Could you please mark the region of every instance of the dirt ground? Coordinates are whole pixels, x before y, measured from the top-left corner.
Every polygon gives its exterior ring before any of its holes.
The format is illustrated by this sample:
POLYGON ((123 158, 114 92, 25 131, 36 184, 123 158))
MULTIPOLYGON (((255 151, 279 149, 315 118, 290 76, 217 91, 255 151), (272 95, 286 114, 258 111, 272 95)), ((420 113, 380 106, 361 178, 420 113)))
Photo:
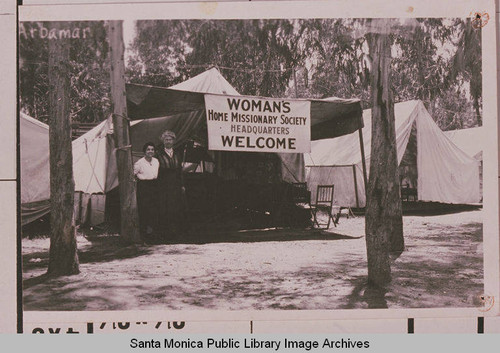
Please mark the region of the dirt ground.
POLYGON ((367 270, 363 217, 351 218, 341 217, 339 226, 324 232, 316 230, 280 230, 238 233, 216 242, 201 244, 142 245, 124 246, 116 234, 88 239, 79 233, 78 244, 81 271, 79 275, 49 279, 44 276, 48 262, 49 239, 23 239, 24 310, 88 310, 177 309, 198 310, 203 309, 236 310, 285 309, 310 309, 471 307, 479 305, 476 298, 483 292, 482 210, 430 217, 404 216, 404 226, 406 250, 392 263, 393 282, 385 291, 373 291, 366 286, 367 270))

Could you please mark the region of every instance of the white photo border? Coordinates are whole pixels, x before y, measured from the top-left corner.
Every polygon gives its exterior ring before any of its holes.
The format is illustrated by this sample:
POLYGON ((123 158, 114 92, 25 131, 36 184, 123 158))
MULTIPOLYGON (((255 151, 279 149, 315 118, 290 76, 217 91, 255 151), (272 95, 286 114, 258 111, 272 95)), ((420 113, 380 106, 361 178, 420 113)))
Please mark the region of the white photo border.
MULTIPOLYGON (((189 311, 162 310, 152 311, 48 312, 24 311, 23 317, 25 323, 75 322, 75 317, 80 322, 103 320, 136 321, 143 317, 152 320, 212 321, 285 320, 378 319, 450 317, 465 317, 494 316, 499 314, 500 288, 499 242, 498 137, 497 104, 497 62, 494 0, 456 1, 444 1, 426 0, 417 2, 406 0, 394 2, 379 0, 373 1, 365 0, 353 2, 344 1, 278 1, 198 3, 190 2, 174 3, 63 5, 36 5, 20 6, 19 11, 19 21, 55 21, 167 19, 214 19, 333 18, 468 18, 474 11, 490 13, 490 22, 482 28, 483 124, 486 132, 485 141, 488 148, 484 150, 484 201, 483 206, 484 282, 485 294, 494 297, 494 306, 485 312, 480 308, 384 309, 315 310, 294 310, 216 311, 211 310, 189 311)), ((5 248, 0 251, 13 251, 5 248)))

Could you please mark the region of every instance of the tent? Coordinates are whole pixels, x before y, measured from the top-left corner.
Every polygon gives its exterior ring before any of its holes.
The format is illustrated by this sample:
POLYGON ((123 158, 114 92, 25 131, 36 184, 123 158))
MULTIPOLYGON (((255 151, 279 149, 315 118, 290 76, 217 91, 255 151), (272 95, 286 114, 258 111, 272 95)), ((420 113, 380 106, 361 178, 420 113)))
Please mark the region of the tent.
MULTIPOLYGON (((130 135, 134 160, 142 155, 142 146, 146 141, 158 142, 160 134, 166 129, 173 130, 177 136, 177 144, 182 144, 192 138, 202 145, 207 146, 207 136, 205 112, 204 94, 239 95, 215 67, 203 73, 177 85, 167 88, 135 84, 127 84, 127 94, 128 116, 131 120, 130 135)), ((114 145, 111 135, 112 131, 112 123, 110 118, 73 142, 74 156, 75 189, 87 194, 98 193, 106 193, 118 185, 115 159, 113 151, 114 145)), ((334 98, 325 100, 311 100, 311 139, 331 138, 355 131, 362 126, 360 100, 348 100, 334 98)), ((273 163, 279 171, 279 180, 273 179, 274 182, 298 182, 305 181, 304 154, 273 154, 278 159, 272 160, 262 153, 213 152, 218 167, 214 173, 219 178, 227 181, 224 186, 231 184, 237 185, 234 169, 235 165, 241 164, 241 168, 247 171, 251 170, 246 163, 260 164, 273 163)), ((233 194, 241 189, 235 186, 235 189, 222 191, 227 194, 233 194)), ((248 178, 257 183, 263 180, 256 181, 256 175, 248 178)), ((246 198, 241 195, 234 197, 246 198)))
POLYGON ((445 131, 445 135, 457 146, 461 149, 471 157, 479 161, 480 187, 480 195, 482 201, 483 191, 483 151, 484 131, 483 127, 476 127, 472 128, 462 129, 447 131, 445 131))
MULTIPOLYGON (((395 104, 397 158, 400 168, 401 182, 417 190, 418 200, 457 204, 475 203, 480 202, 478 162, 458 147, 437 126, 421 101, 414 100, 395 104)), ((339 206, 350 207, 364 207, 366 203, 365 188, 361 170, 361 159, 357 133, 336 138, 313 142, 311 154, 305 156, 308 173, 307 180, 313 194, 317 184, 335 184, 335 201, 339 206)), ((371 141, 371 110, 363 110, 364 127, 363 131, 367 168, 369 172, 371 141)))
POLYGON ((27 224, 49 212, 50 208, 50 204, 49 200, 50 196, 49 163, 49 129, 47 125, 20 112, 20 150, 21 174, 20 178, 21 182, 21 219, 23 225, 27 224))
MULTIPOLYGON (((134 160, 142 156, 142 146, 146 141, 158 142, 160 134, 166 129, 173 130, 177 136, 177 143, 182 144, 191 138, 206 146, 207 138, 205 115, 204 94, 239 95, 237 91, 229 84, 215 67, 201 74, 169 88, 132 84, 126 85, 127 97, 128 117, 132 120, 130 124, 130 136, 134 160)), ((86 133, 73 141, 73 171, 75 182, 75 190, 82 197, 77 202, 86 216, 86 210, 93 207, 94 200, 103 213, 103 201, 97 195, 104 196, 118 185, 117 170, 114 149, 112 118, 108 118, 86 133)), ((362 127, 360 100, 348 100, 334 98, 325 100, 311 100, 311 139, 331 138, 353 132, 362 127)), ((273 154, 277 159, 281 181, 298 182, 306 180, 303 154, 288 154, 273 154)), ((224 180, 235 179, 231 167, 243 160, 267 160, 264 153, 216 152, 218 166, 215 174, 224 180)))

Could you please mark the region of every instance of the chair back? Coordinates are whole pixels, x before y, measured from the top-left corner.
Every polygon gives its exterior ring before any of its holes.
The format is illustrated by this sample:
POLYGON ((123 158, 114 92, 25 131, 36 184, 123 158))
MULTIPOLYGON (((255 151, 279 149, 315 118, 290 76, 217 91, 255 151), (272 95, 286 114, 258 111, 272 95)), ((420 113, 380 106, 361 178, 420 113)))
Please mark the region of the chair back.
POLYGON ((316 205, 334 206, 333 205, 334 185, 318 185, 317 187, 316 200, 316 205))

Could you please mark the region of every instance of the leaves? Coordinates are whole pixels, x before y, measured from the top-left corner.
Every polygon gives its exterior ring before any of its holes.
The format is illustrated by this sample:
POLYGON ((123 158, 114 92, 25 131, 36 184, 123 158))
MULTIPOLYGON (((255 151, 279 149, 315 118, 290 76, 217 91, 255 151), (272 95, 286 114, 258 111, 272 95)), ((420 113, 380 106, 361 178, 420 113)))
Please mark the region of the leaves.
MULTIPOLYGON (((71 87, 71 117, 73 121, 84 122, 98 122, 106 118, 110 111, 109 92, 109 70, 107 61, 108 47, 104 22, 65 22, 62 28, 79 29, 80 37, 71 39, 70 57, 71 87), (89 29, 84 39, 82 34, 85 27, 89 29)), ((21 35, 19 40, 20 67, 19 72, 22 110, 31 116, 44 122, 48 122, 48 86, 47 82, 48 66, 48 39, 35 35, 29 35, 31 28, 35 34, 43 28, 50 30, 52 27, 50 22, 23 22, 27 35, 21 35)))
MULTIPOLYGON (((167 87, 192 77, 215 65, 233 86, 242 94, 276 97, 296 97, 322 98, 332 96, 361 99, 365 109, 370 107, 369 73, 371 62, 366 41, 367 21, 360 19, 283 19, 273 20, 136 20, 136 36, 129 49, 126 72, 128 80, 132 82, 167 87)), ((481 124, 482 85, 481 74, 481 32, 471 27, 470 20, 427 18, 415 20, 409 24, 397 22, 390 32, 392 40, 392 79, 395 102, 421 99, 443 129, 481 124)), ((100 121, 106 117, 110 110, 109 87, 108 47, 104 22, 66 22, 67 27, 90 27, 90 35, 84 40, 71 40, 71 79, 72 119, 83 122, 100 121)), ((50 23, 26 22, 24 26, 26 35, 19 36, 21 107, 26 113, 47 122, 47 41, 29 36, 30 29, 50 28, 50 23)))

